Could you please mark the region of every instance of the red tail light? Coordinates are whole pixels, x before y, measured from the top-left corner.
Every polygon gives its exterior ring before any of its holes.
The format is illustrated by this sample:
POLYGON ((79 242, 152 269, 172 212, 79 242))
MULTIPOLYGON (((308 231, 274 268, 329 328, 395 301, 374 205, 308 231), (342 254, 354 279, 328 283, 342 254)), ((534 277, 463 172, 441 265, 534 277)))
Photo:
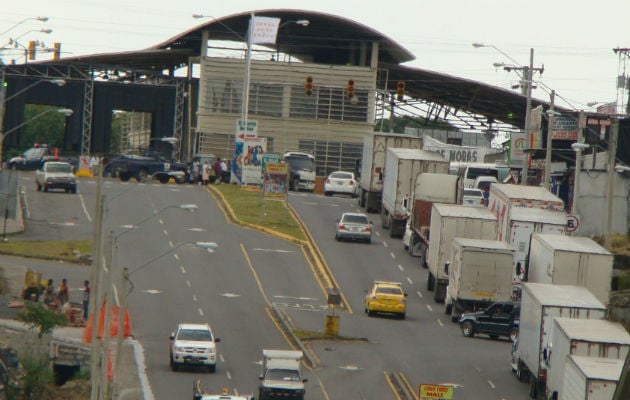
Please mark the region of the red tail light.
POLYGON ((368 226, 369 227, 365 227, 364 230, 367 232, 371 232, 372 230, 372 228, 368 226))
POLYGON ((347 228, 346 229, 345 225, 340 225, 339 228, 341 230, 346 230, 347 228))
POLYGON ((401 304, 406 304, 406 299, 404 298, 400 300, 401 304))

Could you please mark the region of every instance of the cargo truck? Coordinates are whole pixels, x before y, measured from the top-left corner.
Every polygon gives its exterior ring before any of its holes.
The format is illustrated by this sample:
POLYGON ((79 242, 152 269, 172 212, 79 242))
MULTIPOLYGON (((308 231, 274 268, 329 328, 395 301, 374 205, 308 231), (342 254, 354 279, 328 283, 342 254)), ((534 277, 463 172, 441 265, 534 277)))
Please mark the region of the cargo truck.
POLYGON ((407 204, 410 200, 415 186, 417 176, 423 173, 437 173, 448 174, 449 162, 440 155, 436 153, 415 149, 388 148, 386 153, 383 183, 381 217, 383 229, 390 229, 390 237, 403 237, 408 217, 407 204))
POLYGON ((520 381, 529 381, 530 387, 529 396, 535 399, 545 391, 547 375, 546 362, 546 351, 554 318, 563 317, 578 319, 606 319, 606 307, 586 288, 578 286, 524 282, 522 286, 521 309, 518 340, 513 348, 512 357, 512 369, 520 381))
POLYGON ((456 237, 464 238, 494 240, 496 235, 497 219, 487 208, 473 207, 468 207, 461 205, 434 203, 431 210, 430 237, 427 258, 429 271, 427 281, 427 290, 434 291, 434 301, 443 302, 446 296, 446 289, 449 277, 444 268, 446 262, 450 261, 452 240, 456 237))
POLYGON ((452 322, 457 322, 463 313, 474 312, 484 309, 496 302, 506 302, 512 300, 512 274, 514 251, 507 243, 500 241, 461 238, 457 237, 452 240, 451 258, 448 264, 448 284, 445 302, 446 314, 452 314, 452 322))
POLYGON ((553 399, 562 398, 565 390, 562 383, 565 372, 566 360, 571 355, 590 357, 598 357, 624 361, 630 349, 630 336, 621 323, 605 320, 589 320, 565 318, 555 318, 552 329, 550 343, 548 343, 546 365, 547 369, 546 398, 553 399))
POLYGON ((421 173, 416 179, 415 188, 412 194, 411 200, 408 204, 408 208, 409 217, 403 242, 405 247, 412 256, 418 256, 422 257, 421 264, 426 267, 427 263, 426 255, 428 249, 431 212, 433 203, 450 204, 457 204, 461 201, 462 195, 460 182, 460 178, 454 175, 427 173, 421 173))
POLYGON ((591 239, 586 237, 534 233, 531 240, 529 266, 527 273, 527 281, 531 282, 560 284, 582 286, 588 288, 604 305, 608 304, 612 281, 614 255, 591 239))
POLYGON ((623 361, 603 358, 595 358, 571 355, 568 358, 562 385, 564 389, 561 396, 557 398, 560 400, 610 400, 614 398, 615 393, 624 365, 623 361))
POLYGON ((258 400, 290 399, 293 400, 303 400, 305 395, 305 387, 304 383, 308 380, 302 377, 300 366, 303 356, 302 351, 284 350, 276 350, 264 349, 263 353, 262 372, 260 376, 259 395, 258 400))
POLYGON ((506 237, 511 216, 511 211, 516 208, 532 208, 545 209, 555 211, 564 211, 564 201, 544 188, 533 186, 526 186, 511 184, 491 184, 489 193, 488 204, 488 208, 498 217, 498 225, 497 240, 503 240, 507 241, 506 237))
POLYGON ((528 259, 532 233, 539 233, 564 235, 567 231, 568 218, 566 212, 534 208, 514 207, 510 211, 510 216, 508 222, 508 230, 505 236, 506 241, 515 249, 513 283, 517 287, 525 277, 525 273, 528 267, 528 259))
POLYGON ((388 148, 399 148, 422 149, 423 140, 419 137, 399 134, 379 132, 375 132, 364 136, 363 149, 360 172, 360 187, 358 200, 360 207, 365 207, 367 213, 380 213, 382 202, 383 176, 386 152, 388 148))

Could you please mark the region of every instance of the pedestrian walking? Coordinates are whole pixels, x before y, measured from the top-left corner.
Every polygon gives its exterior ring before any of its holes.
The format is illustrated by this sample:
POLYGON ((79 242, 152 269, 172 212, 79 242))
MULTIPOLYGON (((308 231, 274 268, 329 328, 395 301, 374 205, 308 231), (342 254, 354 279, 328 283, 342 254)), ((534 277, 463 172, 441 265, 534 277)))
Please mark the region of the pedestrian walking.
POLYGON ((87 320, 89 316, 89 310, 90 292, 90 288, 89 281, 85 279, 84 283, 83 294, 83 310, 84 320, 87 320))
POLYGON ((57 294, 57 299, 59 302, 59 306, 63 307, 69 300, 69 289, 67 283, 67 279, 63 278, 57 294))
POLYGON ((227 163, 225 159, 222 159, 220 165, 220 171, 221 180, 226 183, 229 182, 229 174, 228 167, 227 163))
POLYGON ((204 163, 202 170, 202 185, 207 185, 209 181, 210 177, 211 171, 212 166, 210 165, 208 160, 207 159, 204 163))
POLYGON ((192 183, 197 183, 199 182, 200 170, 200 164, 198 159, 195 159, 192 163, 192 183))

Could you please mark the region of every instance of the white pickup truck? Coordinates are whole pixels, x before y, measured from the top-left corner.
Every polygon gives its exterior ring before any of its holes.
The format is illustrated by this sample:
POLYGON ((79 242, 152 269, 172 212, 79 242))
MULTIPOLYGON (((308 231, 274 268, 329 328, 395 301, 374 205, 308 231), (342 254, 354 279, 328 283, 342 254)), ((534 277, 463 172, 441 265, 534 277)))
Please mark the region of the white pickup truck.
POLYGON ((78 182, 77 178, 74 174, 72 165, 70 163, 61 161, 48 161, 43 163, 40 169, 36 170, 36 183, 37 191, 42 191, 46 192, 50 189, 64 189, 66 193, 77 193, 78 182))

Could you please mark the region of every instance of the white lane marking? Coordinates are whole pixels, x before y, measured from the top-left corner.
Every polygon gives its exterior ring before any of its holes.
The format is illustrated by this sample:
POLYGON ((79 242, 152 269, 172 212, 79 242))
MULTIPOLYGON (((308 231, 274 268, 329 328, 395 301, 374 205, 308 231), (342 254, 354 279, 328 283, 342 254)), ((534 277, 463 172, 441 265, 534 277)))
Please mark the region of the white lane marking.
POLYGON ((119 298, 118 296, 118 292, 116 286, 117 285, 112 285, 112 288, 114 292, 114 300, 115 304, 119 306, 120 304, 119 298))
POLYGON ((168 245, 169 243, 169 247, 173 247, 174 246, 173 242, 169 240, 168 245))
POLYGON ((130 225, 128 224, 126 225, 122 225, 118 227, 126 229, 132 229, 136 227, 134 225, 130 225))
POLYGON ((423 298, 423 296, 421 292, 419 291, 416 292, 419 298, 423 298))
POLYGON ((134 349, 134 354, 138 373, 142 389, 143 397, 146 400, 154 400, 155 398, 150 385, 146 371, 147 371, 144 354, 144 349, 139 341, 134 340, 136 339, 131 339, 134 349))
POLYGON ((317 300, 316 298, 304 297, 285 296, 283 295, 273 295, 272 297, 276 298, 291 299, 311 301, 313 301, 317 300))
POLYGON ((387 242, 383 241, 383 245, 386 247, 388 247, 388 246, 387 242))
POLYGON ((204 316, 203 310, 200 308, 198 308, 198 313, 201 315, 199 316, 204 316))
POLYGON ((193 297, 193 301, 195 302, 199 301, 197 299, 197 296, 194 294, 191 296, 193 297))
POLYGON ((168 234, 167 230, 163 230, 164 235, 167 236, 168 236, 168 234))
POLYGON ((87 218, 89 222, 92 222, 92 219, 90 214, 88 210, 83 196, 82 193, 79 193, 79 196, 83 211, 87 218))
POLYGON ((205 232, 206 230, 207 229, 199 228, 191 228, 187 229, 188 231, 199 232, 205 232))
POLYGON ((272 252, 285 253, 292 253, 294 252, 289 250, 275 249, 269 249, 257 248, 253 248, 252 251, 272 252))
POLYGON ((404 270, 403 266, 399 264, 398 267, 400 271, 404 271, 404 270))
POLYGON ((222 363, 223 362, 225 361, 223 355, 221 354, 219 354, 219 357, 222 363))
POLYGON ((396 259, 396 255, 392 252, 390 252, 390 256, 394 259, 396 259))
POLYGON ((229 381, 230 379, 231 381, 231 375, 229 371, 226 371, 226 375, 229 381))
POLYGON ((439 319, 437 319, 437 323, 441 326, 444 326, 441 320, 439 319))
POLYGON ((158 294, 163 293, 163 291, 156 289, 149 289, 141 291, 148 294, 158 294))
POLYGON ((191 287, 191 285, 190 281, 186 280, 188 281, 186 281, 187 287, 191 287))
POLYGON ((241 297, 240 296, 239 294, 231 293, 227 292, 229 293, 223 293, 219 295, 221 296, 231 298, 241 297))
POLYGON ((433 310, 431 306, 429 305, 425 306, 429 309, 428 310, 432 312, 433 310))
POLYGON ((354 365, 346 365, 344 366, 339 366, 340 369, 342 369, 350 371, 356 371, 364 369, 354 365))
POLYGON ((180 268, 183 274, 186 274, 186 270, 183 265, 180 265, 180 268))
POLYGON ((175 254, 173 255, 176 260, 179 260, 179 255, 178 257, 177 253, 173 253, 175 254))
POLYGON ((495 389, 496 388, 492 381, 490 380, 488 380, 488 383, 492 389, 495 389))
POLYGON ((380 235, 381 237, 380 232, 376 231, 375 233, 377 237, 378 235, 380 238, 380 235))
POLYGON ((413 282, 411 278, 409 277, 406 278, 409 283, 409 284, 413 284, 413 282))
POLYGON ((159 222, 161 225, 164 225, 164 223, 162 219, 160 217, 159 222))

